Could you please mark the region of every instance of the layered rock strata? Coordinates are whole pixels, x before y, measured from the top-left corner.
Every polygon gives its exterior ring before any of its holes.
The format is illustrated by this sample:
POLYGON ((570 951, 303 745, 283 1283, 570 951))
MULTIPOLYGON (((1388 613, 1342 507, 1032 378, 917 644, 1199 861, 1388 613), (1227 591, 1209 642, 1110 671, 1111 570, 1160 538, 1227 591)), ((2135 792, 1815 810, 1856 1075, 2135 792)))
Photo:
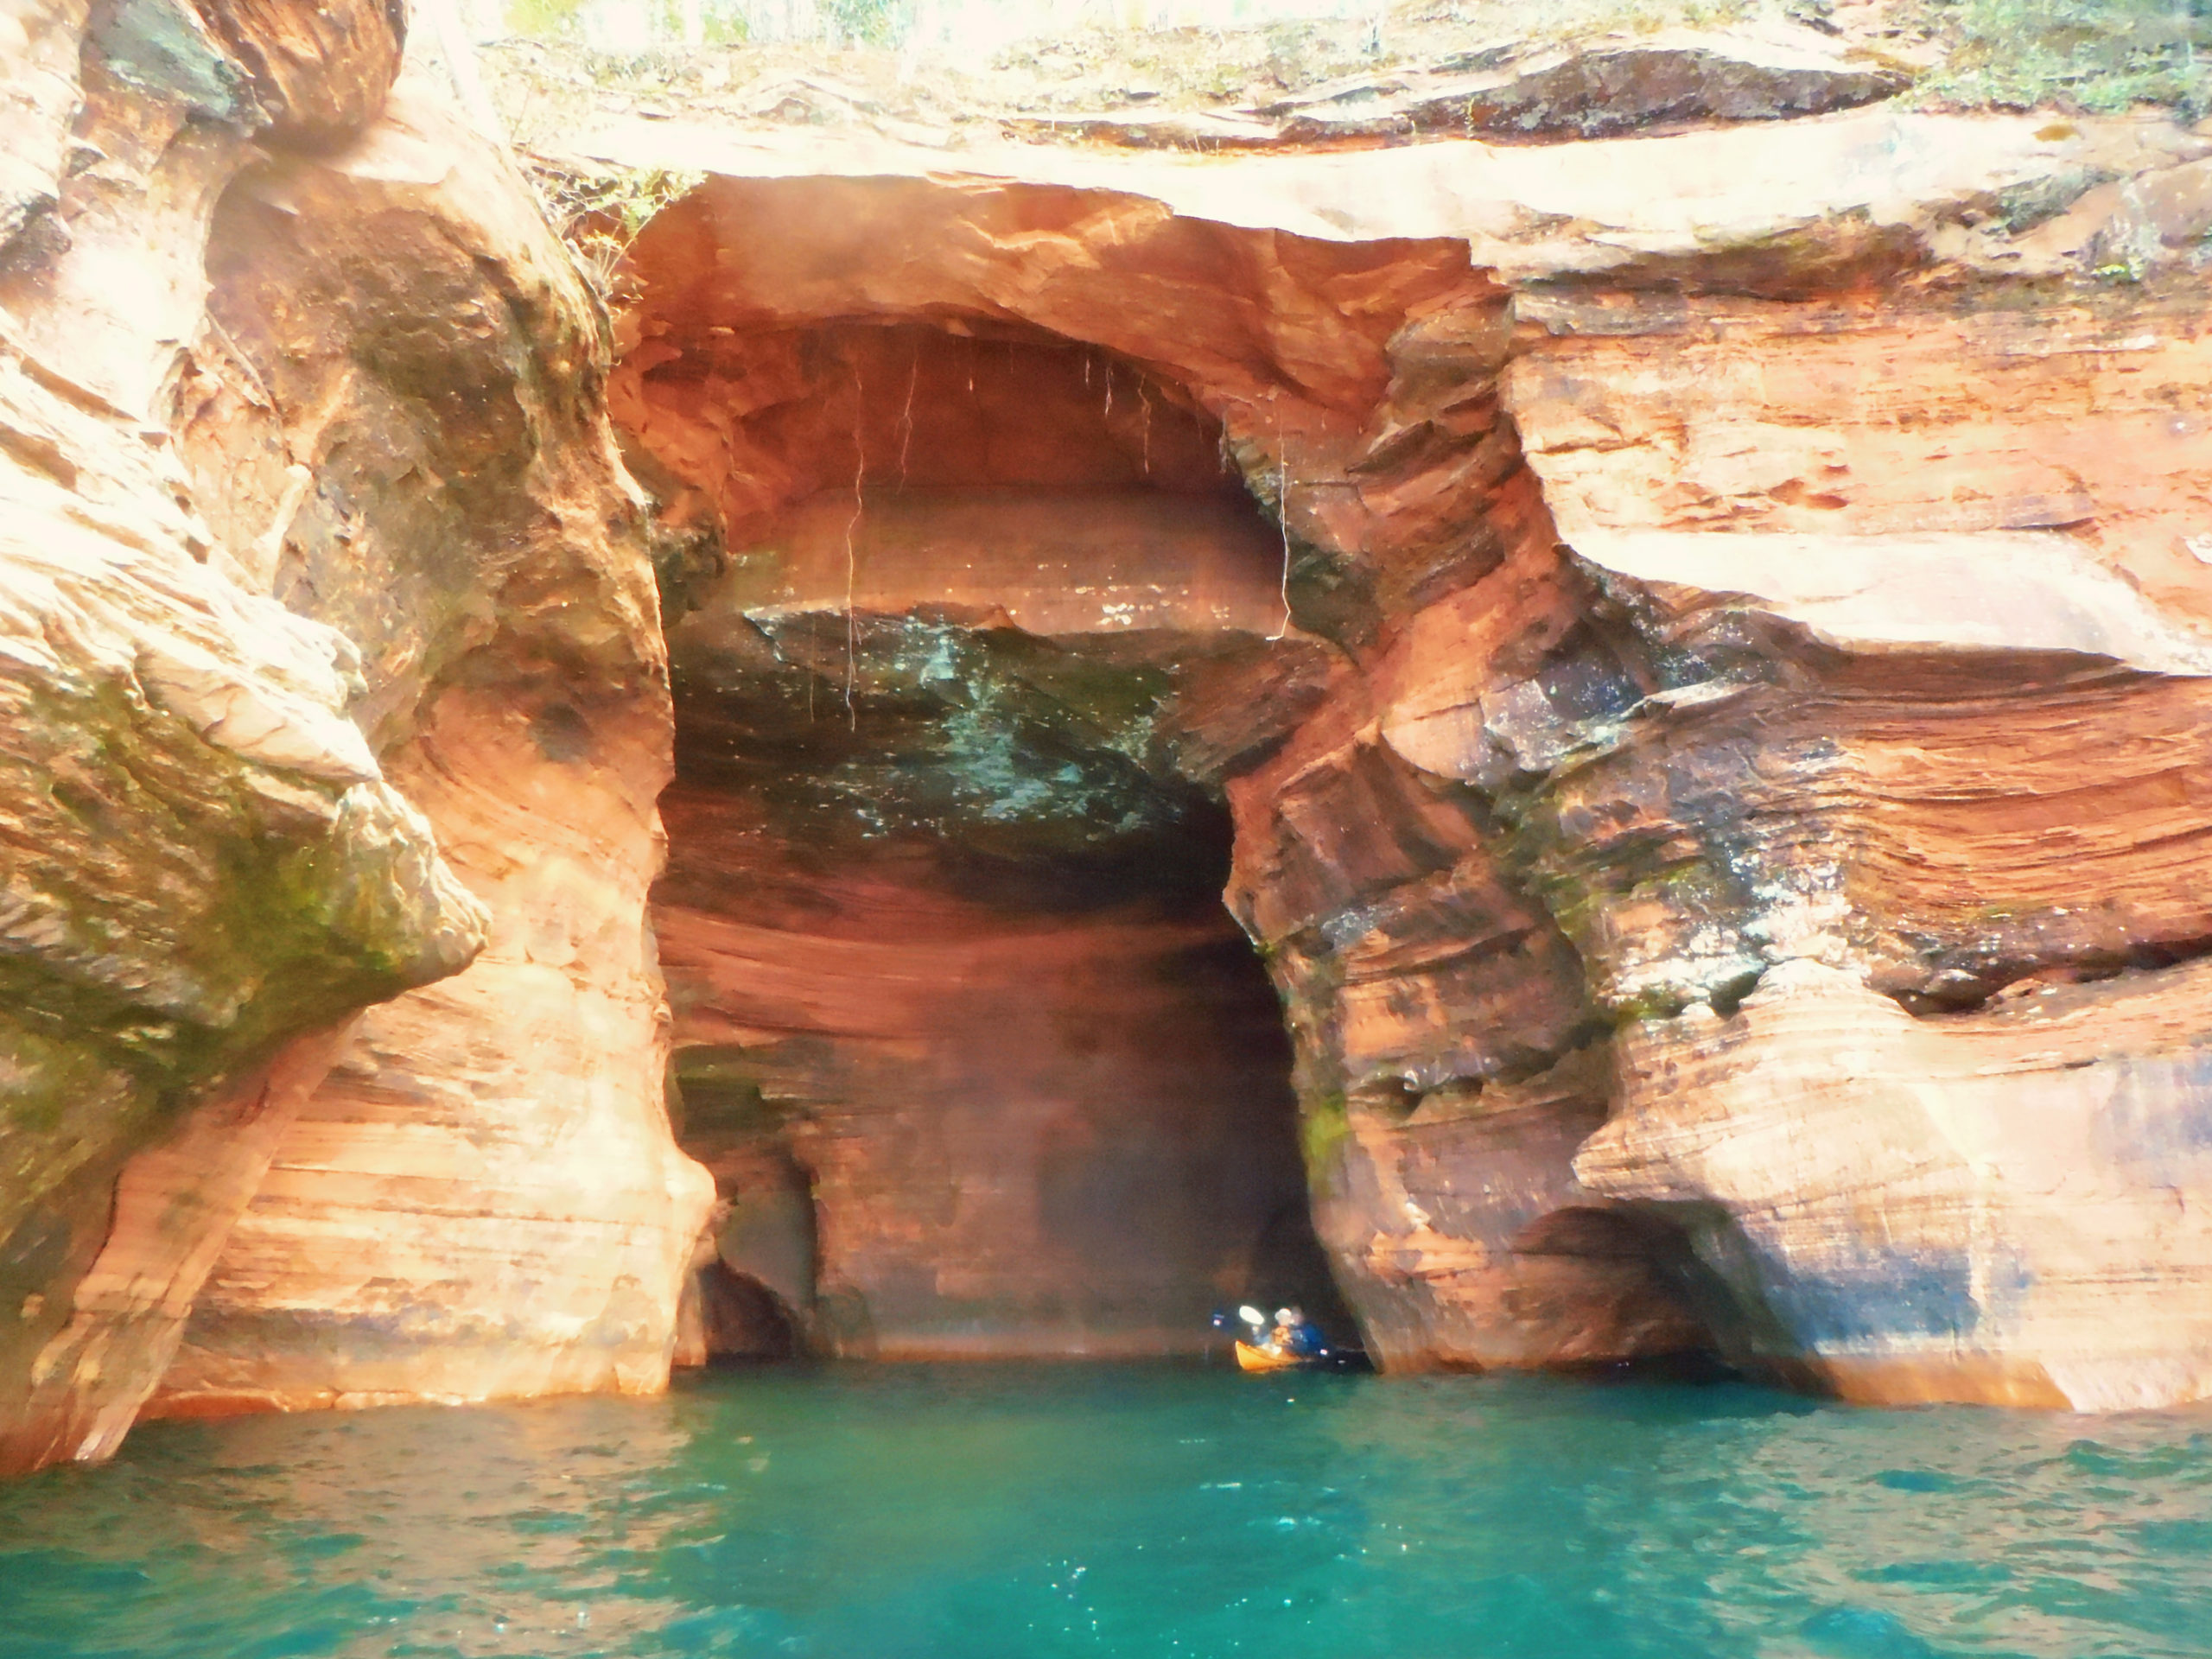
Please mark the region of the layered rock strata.
POLYGON ((1282 547, 1226 469, 1213 425, 1180 394, 1117 357, 1028 330, 834 325, 815 330, 719 335, 704 382, 683 372, 649 385, 675 508, 728 527, 728 569, 691 582, 671 638, 677 692, 678 784, 667 798, 671 861, 652 907, 674 1004, 684 1145, 714 1170, 728 1209, 703 1301, 710 1352, 758 1352, 783 1335, 734 1306, 734 1283, 774 1296, 799 1341, 823 1351, 893 1357, 1172 1353, 1204 1345, 1211 1309, 1241 1300, 1333 1301, 1307 1222, 1281 1023, 1263 976, 1217 900, 1228 827, 1185 775, 1271 715, 1217 700, 1271 660, 1288 700, 1311 696, 1320 648, 1283 638, 1282 547))
MULTIPOLYGON (((1294 1033, 1317 1224, 1372 1344, 1388 1366, 1582 1363, 1709 1351, 1859 1396, 2150 1404, 2202 1393, 2203 1338, 2158 1308, 2201 1299, 2192 1072, 2198 1012, 2193 747, 2202 726, 2205 420, 2192 189, 2207 141, 2162 124, 1903 116, 1885 111, 1770 129, 1517 151, 1473 144, 1213 163, 994 151, 1010 182, 935 178, 890 144, 853 145, 800 181, 771 142, 696 134, 715 178, 640 242, 616 410, 641 442, 752 550, 784 483, 756 411, 810 395, 791 381, 756 404, 750 362, 770 340, 854 320, 971 332, 1033 327, 1116 356, 1221 424, 1226 454, 1280 527, 1287 621, 1242 683, 1215 704, 1277 710, 1179 775, 1226 796, 1236 823, 1230 905, 1269 963, 1294 1033), (2044 1135, 2080 1152, 2056 1185, 2044 1135)), ((625 132, 597 146, 639 160, 664 141, 625 132)))
POLYGON ((667 802, 672 857, 653 909, 674 1003, 684 1146, 712 1167, 733 1210, 716 1238, 721 1264, 777 1294, 815 1348, 849 1356, 893 1358, 1147 1355, 1198 1351, 1210 1338, 1210 1311, 1240 1300, 1326 1299, 1327 1275, 1311 1242, 1288 1086, 1289 1058, 1274 1000, 1243 940, 1202 884, 1161 894, 1125 866, 1110 896, 1031 910, 1004 869, 950 867, 912 845, 808 859, 724 791, 681 785, 667 802))
POLYGON ((663 1101, 666 1016, 642 902, 660 857, 655 799, 667 776, 670 716, 658 610, 635 492, 613 451, 599 402, 601 345, 589 299, 505 161, 408 82, 354 145, 262 170, 226 200, 209 256, 218 340, 186 385, 186 442, 233 545, 260 524, 253 578, 360 642, 370 690, 358 714, 491 918, 486 950, 460 977, 369 1011, 353 1048, 277 1145, 270 1173, 218 1261, 152 1410, 163 1414, 660 1387, 670 1363, 678 1296, 709 1197, 704 1175, 673 1147, 663 1101))
POLYGON ((15 1467, 111 1451, 159 1376, 215 1249, 258 1179, 281 1123, 326 1070, 348 1016, 361 1005, 460 970, 483 944, 484 911, 440 858, 429 824, 395 789, 346 709, 359 684, 359 656, 344 635, 229 580, 169 431, 168 396, 180 348, 201 320, 200 250, 214 201, 252 154, 247 135, 355 126, 382 98, 399 60, 397 22, 379 10, 332 10, 329 59, 292 78, 279 67, 282 18, 189 19, 172 37, 156 19, 106 18, 92 38, 81 7, 33 8, 21 99, 12 101, 0 373, 0 561, 5 561, 5 914, 7 1164, 0 1205, 10 1316, 0 1352, 0 1461, 15 1467))
POLYGON ((2212 139, 2163 120, 1939 116, 1874 104, 1889 69, 1656 41, 1642 59, 1461 63, 1473 81, 1274 111, 1272 130, 1366 142, 1419 130, 1428 92, 1510 129, 1597 131, 1616 119, 1757 122, 1582 143, 1443 142, 1217 157, 734 133, 656 123, 585 141, 594 155, 716 172, 638 242, 613 343, 515 170, 401 71, 401 19, 384 6, 18 8, 0 124, 1 982, 1 1463, 105 1454, 155 1391, 170 1414, 658 1385, 683 1349, 944 1354, 1173 1349, 1219 1299, 1319 1294, 1293 1147, 1336 1279, 1385 1367, 1573 1365, 1712 1354, 1861 1398, 2152 1406, 2212 1393, 2202 1088, 2208 461, 2204 307, 2212 139), (677 972, 677 1090, 709 1177, 671 1138, 657 926, 677 972), (1229 907, 1273 980, 1289 1053, 1218 912, 1227 812, 1229 907), (662 505, 649 527, 603 415, 611 406, 662 505), (674 865, 648 907, 671 772, 674 865))
MULTIPOLYGON (((404 1046, 404 1089, 463 1096, 460 1135, 486 1135, 467 1081, 493 1073, 524 1139, 543 1142, 563 1089, 624 1174, 571 1184, 484 1249, 498 1324, 486 1356, 442 1358, 398 1383, 408 1395, 653 1383, 664 1375, 678 1285, 708 1194, 669 1141, 659 1093, 664 1021, 640 910, 656 856, 652 798, 666 772, 667 700, 644 535, 599 407, 590 303, 513 169, 422 107, 385 120, 403 51, 400 13, 374 7, 33 11, 22 76, 10 59, 0 494, 5 494, 6 911, 8 1166, 0 1190, 10 1332, 0 1346, 8 1465, 107 1453, 170 1367, 185 1319, 269 1167, 295 1163, 294 1116, 320 1118, 380 1042, 404 1046), (544 1065, 511 1011, 524 988, 588 1059, 544 1065), (526 1330, 508 1318, 521 1281, 567 1271, 570 1303, 526 1330), (594 884, 564 882, 527 849, 567 835, 594 884), (607 772, 575 788, 590 720, 613 734, 607 772), (356 1010, 465 969, 462 982, 354 1027, 356 1010), (533 950, 545 966, 524 987, 506 963, 533 950)), ((482 1203, 492 1179, 470 1169, 459 1205, 435 1202, 437 1159, 416 1159, 412 1201, 357 1212, 328 1258, 376 1274, 365 1244, 482 1203)), ((378 1313, 418 1359, 461 1295, 448 1244, 411 1283, 384 1274, 378 1313)), ((286 1404, 378 1389, 319 1390, 321 1356, 242 1400, 286 1404)))

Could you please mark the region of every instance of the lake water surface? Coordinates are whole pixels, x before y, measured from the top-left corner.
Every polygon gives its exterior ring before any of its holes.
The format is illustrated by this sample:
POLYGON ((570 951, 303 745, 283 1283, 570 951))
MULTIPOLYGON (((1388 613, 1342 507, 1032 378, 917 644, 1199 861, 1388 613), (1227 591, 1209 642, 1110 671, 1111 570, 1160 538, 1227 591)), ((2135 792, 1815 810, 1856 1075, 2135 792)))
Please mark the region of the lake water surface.
POLYGON ((1891 1656, 2212 1656, 2212 1414, 2089 1419, 1973 1409, 1850 1410, 1741 1386, 1601 1386, 1534 1378, 1243 1377, 1220 1370, 1040 1365, 724 1372, 683 1382, 667 1398, 263 1418, 142 1429, 110 1467, 56 1471, 0 1489, 0 1655, 13 1659, 277 1659, 281 1656, 811 1655, 823 1659, 1135 1659, 1250 1654, 1283 1659, 1490 1659, 1490 1656, 1887 1659, 1891 1656))

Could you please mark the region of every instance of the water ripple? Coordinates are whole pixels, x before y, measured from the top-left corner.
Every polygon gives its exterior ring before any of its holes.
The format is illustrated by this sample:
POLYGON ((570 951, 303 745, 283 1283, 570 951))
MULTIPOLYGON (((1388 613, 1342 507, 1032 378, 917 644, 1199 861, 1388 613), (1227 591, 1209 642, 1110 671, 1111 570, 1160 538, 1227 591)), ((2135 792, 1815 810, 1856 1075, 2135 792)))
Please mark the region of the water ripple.
POLYGON ((1255 1378, 1170 1368, 973 1368, 720 1374, 656 1401, 595 1400, 154 1426, 106 1469, 56 1471, 0 1490, 0 1653, 10 1659, 624 1659, 682 1655, 815 1656, 817 1659, 1127 1659, 1258 1654, 1284 1659, 2202 1659, 2212 1653, 2212 1425, 2202 1412, 2096 1420, 1974 1409, 1852 1411, 1735 1386, 1603 1389, 1540 1379, 1255 1378))

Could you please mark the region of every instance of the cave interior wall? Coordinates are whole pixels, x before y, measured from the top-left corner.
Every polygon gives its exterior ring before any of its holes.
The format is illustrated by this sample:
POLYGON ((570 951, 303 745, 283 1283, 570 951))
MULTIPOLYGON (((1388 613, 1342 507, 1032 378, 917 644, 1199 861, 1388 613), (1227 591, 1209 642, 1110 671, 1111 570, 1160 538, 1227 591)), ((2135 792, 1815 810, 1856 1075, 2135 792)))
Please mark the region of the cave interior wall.
MULTIPOLYGON (((1557 562, 1497 390, 1502 298, 1446 249, 1332 249, 1170 222, 1141 260, 1088 302, 1017 311, 942 279, 948 292, 794 324, 771 291, 660 299, 652 249, 684 242, 739 187, 710 187, 651 232, 645 314, 614 397, 671 529, 720 547, 671 574, 678 777, 654 920, 676 1012, 686 1147, 716 1169, 728 1211, 721 1265, 737 1271, 782 1217, 788 1301, 831 1351, 901 1354, 1178 1351, 1203 1345, 1205 1312, 1224 1302, 1297 1300, 1332 1314, 1338 1295, 1307 1231, 1306 1163, 1321 1183, 1317 1211, 1357 1322, 1390 1364, 1599 1364, 1710 1351, 1708 1310, 1685 1287, 1687 1245, 1674 1227, 1574 1185, 1574 1147, 1603 1119, 1595 1034, 1573 947, 1486 845, 1484 804, 1343 725, 1390 645, 1393 607, 1421 604, 1510 563, 1541 573, 1557 562), (1381 1194, 1337 1190, 1346 1078, 1395 1109, 1413 1085, 1512 1084, 1570 1059, 1576 1083, 1529 1092, 1514 1128, 1435 1133, 1459 1266, 1376 1272, 1357 1251, 1381 1194), (1471 1207, 1449 1189, 1513 1170, 1510 1200, 1471 1207), (1213 334, 1173 334, 1146 308, 1162 289, 1213 334), (1318 740, 1336 747, 1294 784, 1279 775, 1318 740), (1491 1264, 1438 1297, 1422 1287, 1462 1270, 1486 1249, 1491 1264)), ((840 228, 894 229, 943 262, 945 237, 895 188, 857 195, 840 228)), ((1551 590, 1511 620, 1525 656, 1581 626, 1575 599, 1551 590)), ((1039 195, 1065 253, 1116 234, 1112 213, 1039 195)), ((1626 669, 1586 695, 1635 695, 1626 669)))

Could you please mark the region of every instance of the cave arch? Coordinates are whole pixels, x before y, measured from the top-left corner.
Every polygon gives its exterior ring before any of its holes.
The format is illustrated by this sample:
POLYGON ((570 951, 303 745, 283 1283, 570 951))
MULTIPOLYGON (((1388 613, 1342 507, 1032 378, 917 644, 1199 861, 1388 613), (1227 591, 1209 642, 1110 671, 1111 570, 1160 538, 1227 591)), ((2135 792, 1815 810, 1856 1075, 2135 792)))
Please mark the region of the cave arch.
MULTIPOLYGON (((1026 327, 893 319, 712 334, 705 359, 672 364, 658 389, 713 425, 725 465, 709 503, 718 548, 671 583, 677 779, 662 802, 671 864, 656 893, 656 930, 674 1001, 685 1146, 709 1165, 752 1243, 723 1251, 701 1283, 709 1354, 774 1346, 742 1267, 802 1185, 820 1224, 806 1274, 783 1271, 792 1347, 880 1356, 1185 1352, 1215 1340, 1208 1313, 1238 1300, 1300 1300, 1350 1334, 1304 1206, 1288 1046, 1266 974, 1222 906, 1232 833, 1219 788, 1183 747, 1203 731, 1185 709, 1274 653, 1320 659, 1313 641, 1285 642, 1281 534, 1256 511, 1210 417, 1179 385, 1114 353, 1026 327)), ((702 505, 650 451, 638 460, 682 513, 702 505)))
MULTIPOLYGON (((1497 390, 1512 328, 1503 295, 1453 241, 1330 243, 1192 219, 1114 192, 922 180, 715 180, 662 213, 636 245, 611 405, 662 511, 678 759, 655 919, 677 1017, 678 1070, 731 1057, 822 1183, 822 1306, 848 1309, 849 1351, 913 1355, 1177 1346, 1167 1325, 1099 1304, 1056 1316, 1042 1291, 1010 1319, 998 1292, 1045 1262, 1058 1281, 1099 1268, 1104 1216, 1128 1217, 1211 1167, 1192 1212, 1218 1207, 1236 1159, 1188 1137, 1164 1166, 1125 1120, 1028 1082, 943 1077, 945 1050, 1110 1056, 1124 1077, 1197 1053, 1217 1069, 1150 1085, 1149 1099, 1253 1097, 1220 1059, 1270 1049, 1274 1127, 1239 1227, 1255 1240, 1311 1179, 1319 1242, 1386 1364, 1553 1363, 1571 1320, 1524 1315, 1527 1283, 1619 1303, 1618 1261, 1514 1249, 1516 1231, 1581 1199, 1571 1160, 1604 1113, 1604 1084, 1574 1071, 1592 1037, 1581 961, 1548 912, 1500 861, 1482 804, 1464 787, 1486 675, 1565 660, 1544 693, 1589 711, 1633 701, 1637 685, 1560 569, 1558 542, 1497 390), (869 1158, 855 1100, 1042 1100, 1019 1179, 943 1132, 910 1121, 869 1158), (952 961, 1001 990, 957 1018, 924 988, 952 961), (1451 1172, 1499 1158, 1530 1172, 1471 1206, 1451 1172), (1516 1110, 1461 1109, 1486 1089, 1538 1125, 1497 1140, 1516 1110), (1040 1039, 1033 1014, 1057 995, 1064 1028, 1040 1039), (1020 1217, 975 1195, 1018 1188, 1020 1217), (1224 891, 1272 987, 1213 896, 1224 891), (1283 1084, 1295 1066, 1300 1146, 1283 1084)), ((1183 1328, 1199 1329, 1192 1289, 1332 1302, 1326 1274, 1276 1287, 1247 1255, 1184 1273, 1183 1328)), ((1682 1321, 1630 1310, 1576 1328, 1572 1358, 1603 1361, 1684 1343, 1682 1321)), ((1185 1108, 1159 1123, 1235 1120, 1185 1108)))
POLYGON ((708 1363, 747 1363, 789 1362, 805 1357, 808 1347, 802 1315, 760 1280, 737 1271, 718 1259, 696 1270, 703 1349, 708 1363))

